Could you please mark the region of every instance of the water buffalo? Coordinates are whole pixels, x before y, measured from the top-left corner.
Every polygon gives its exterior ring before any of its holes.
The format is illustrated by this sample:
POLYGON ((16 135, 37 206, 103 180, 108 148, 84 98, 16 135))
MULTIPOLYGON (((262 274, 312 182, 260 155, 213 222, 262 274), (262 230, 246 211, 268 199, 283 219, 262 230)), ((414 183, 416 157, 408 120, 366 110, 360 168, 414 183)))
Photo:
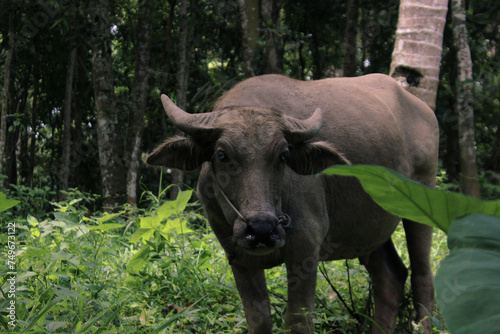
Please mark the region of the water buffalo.
MULTIPOLYGON (((288 300, 285 325, 292 333, 314 333, 312 314, 314 303, 318 261, 357 258, 367 269, 373 281, 376 323, 388 334, 394 328, 407 271, 391 242, 391 236, 400 219, 382 210, 365 192, 357 179, 351 177, 327 176, 316 177, 315 174, 333 164, 369 164, 389 167, 412 179, 429 186, 434 186, 437 164, 438 140, 438 125, 433 111, 386 75, 374 74, 355 78, 338 78, 304 82, 277 75, 268 75, 250 78, 238 84, 219 99, 211 113, 189 114, 178 107, 164 94, 161 99, 167 115, 177 127, 190 136, 175 136, 167 140, 148 156, 146 163, 188 170, 201 167, 197 191, 209 222, 228 257, 243 305, 250 334, 272 333, 270 303, 263 269, 286 263, 288 284, 288 300)), ((432 309, 434 296, 433 281, 430 265, 431 228, 411 221, 404 221, 412 274, 411 280, 417 316, 420 320, 432 309)), ((379 326, 372 326, 373 333, 379 332, 379 326)), ((429 331, 430 323, 424 320, 424 325, 429 331)))

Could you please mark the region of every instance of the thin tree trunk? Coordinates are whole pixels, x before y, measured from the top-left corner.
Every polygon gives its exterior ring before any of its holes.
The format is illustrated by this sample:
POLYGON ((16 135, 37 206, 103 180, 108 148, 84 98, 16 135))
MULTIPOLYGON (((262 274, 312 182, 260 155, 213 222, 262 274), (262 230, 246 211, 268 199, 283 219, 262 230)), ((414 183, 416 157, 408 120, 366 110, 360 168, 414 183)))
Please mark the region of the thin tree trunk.
POLYGON ((88 151, 84 149, 82 138, 83 123, 82 118, 85 111, 85 101, 89 98, 85 92, 90 83, 88 80, 88 71, 86 65, 89 55, 88 50, 85 48, 80 46, 77 58, 75 77, 75 88, 74 101, 72 109, 73 121, 75 125, 72 137, 72 152, 70 160, 71 177, 70 180, 80 180, 81 165, 88 155, 88 151))
MULTIPOLYGON (((6 157, 6 152, 7 128, 8 130, 7 123, 9 106, 9 102, 11 94, 10 90, 12 79, 12 73, 13 59, 15 50, 14 27, 14 11, 9 9, 9 18, 8 47, 5 64, 4 65, 4 84, 2 94, 2 109, 0 117, 0 173, 2 173, 4 166, 4 160, 6 157)), ((10 1, 8 5, 12 5, 10 1)))
POLYGON ((141 146, 144 123, 144 117, 148 91, 149 66, 150 58, 150 50, 152 35, 152 20, 153 0, 142 0, 139 4, 139 22, 137 39, 135 47, 135 59, 136 59, 134 80, 132 90, 132 114, 130 118, 132 121, 131 127, 132 139, 132 144, 129 148, 131 156, 127 159, 129 164, 127 179, 127 200, 130 205, 137 206, 137 188, 139 168, 140 166, 141 146))
MULTIPOLYGON (((187 0, 181 0, 180 5, 180 28, 178 48, 178 58, 177 81, 177 104, 181 109, 186 110, 187 108, 187 95, 189 72, 189 54, 188 33, 189 27, 187 13, 187 0)), ((177 197, 179 188, 182 188, 184 183, 184 174, 183 170, 173 169, 171 174, 172 178, 171 183, 179 187, 174 187, 170 190, 169 195, 170 199, 174 199, 177 197)), ((176 130, 176 134, 182 134, 181 130, 176 130)))
POLYGON ((112 209, 123 203, 126 190, 126 170, 123 155, 123 143, 119 137, 121 132, 119 129, 113 81, 113 73, 111 51, 111 24, 109 20, 109 0, 93 0, 93 7, 95 11, 94 36, 92 55, 94 96, 97 119, 98 146, 103 200, 105 209, 112 209))
MULTIPOLYGON (((171 59, 172 41, 172 27, 175 16, 175 9, 177 0, 169 0, 169 13, 168 20, 166 26, 166 30, 165 37, 166 41, 164 49, 163 68, 163 72, 161 76, 160 83, 160 87, 162 92, 166 93, 168 87, 169 77, 171 69, 170 63, 171 59)), ((166 113, 161 113, 161 128, 165 133, 168 129, 166 113)))
MULTIPOLYGON (((77 60, 77 49, 76 45, 72 45, 70 51, 66 76, 65 93, 63 111, 63 136, 61 164, 59 179, 59 194, 58 196, 60 201, 64 200, 66 197, 61 191, 68 189, 68 182, 70 170, 71 146, 71 122, 72 106, 73 86, 73 82, 75 74, 75 68, 77 60)), ((74 43, 73 38, 70 43, 74 43)))
POLYGON ((31 116, 31 129, 29 145, 28 170, 26 180, 26 186, 31 187, 33 186, 34 167, 35 163, 36 141, 37 126, 38 110, 38 99, 40 88, 40 64, 38 58, 38 37, 34 37, 34 51, 35 55, 34 70, 34 80, 32 97, 31 116))
POLYGON ((353 77, 356 72, 356 51, 357 47, 356 43, 357 35, 357 31, 359 12, 359 0, 349 0, 347 10, 347 20, 345 34, 345 51, 343 61, 343 77, 353 77))
POLYGON ((422 100, 434 110, 435 106, 439 81, 439 74, 442 51, 443 32, 446 21, 446 16, 448 5, 448 0, 400 0, 398 24, 394 49, 392 56, 390 75, 409 91, 422 100))
POLYGON ((270 73, 279 74, 283 73, 282 57, 283 51, 283 41, 279 32, 280 26, 280 12, 283 5, 283 0, 261 0, 262 23, 265 33, 265 39, 266 45, 265 49, 266 69, 266 73, 270 73))
POLYGON ((457 92, 455 107, 457 111, 459 128, 459 152, 460 164, 462 175, 463 193, 477 198, 481 198, 476 160, 474 126, 472 62, 471 57, 466 26, 466 17, 464 5, 462 0, 451 0, 452 19, 454 40, 457 51, 458 69, 458 79, 456 82, 457 92))
POLYGON ((15 122, 20 120, 17 115, 21 115, 25 112, 26 108, 29 90, 30 82, 26 81, 20 83, 20 85, 15 91, 11 89, 10 96, 10 100, 13 103, 9 106, 12 115, 16 116, 8 118, 7 125, 9 129, 6 140, 5 151, 5 174, 7 177, 8 184, 18 184, 19 166, 19 160, 18 158, 21 154, 21 126, 15 122))
POLYGON ((259 0, 238 0, 242 30, 242 55, 245 77, 249 77, 256 76, 253 67, 253 59, 255 54, 258 36, 259 20, 259 0))
POLYGON ((174 19, 175 11, 175 7, 178 0, 169 0, 169 15, 165 30, 167 35, 165 36, 166 42, 164 49, 163 72, 161 78, 161 89, 166 90, 168 83, 168 77, 170 73, 170 61, 172 46, 172 27, 174 19))

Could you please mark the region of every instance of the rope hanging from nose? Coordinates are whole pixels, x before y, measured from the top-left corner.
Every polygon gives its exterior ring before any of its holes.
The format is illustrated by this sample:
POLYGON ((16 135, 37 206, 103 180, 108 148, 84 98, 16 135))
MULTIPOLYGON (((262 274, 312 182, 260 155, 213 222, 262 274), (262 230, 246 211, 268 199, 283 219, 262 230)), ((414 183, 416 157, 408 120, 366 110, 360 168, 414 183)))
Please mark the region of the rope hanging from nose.
MULTIPOLYGON (((249 224, 248 220, 244 218, 244 217, 239 210, 235 207, 222 189, 222 188, 219 183, 215 174, 215 172, 212 167, 212 172, 213 176, 217 189, 227 203, 237 215, 244 223, 248 225, 249 224)), ((282 214, 277 217, 278 219, 278 224, 282 225, 283 228, 288 229, 292 229, 291 218, 288 214, 282 214)))
POLYGON ((241 220, 247 224, 248 224, 248 222, 235 206, 232 203, 222 189, 214 173, 214 177, 215 183, 219 192, 220 192, 223 197, 228 204, 238 216, 241 220))

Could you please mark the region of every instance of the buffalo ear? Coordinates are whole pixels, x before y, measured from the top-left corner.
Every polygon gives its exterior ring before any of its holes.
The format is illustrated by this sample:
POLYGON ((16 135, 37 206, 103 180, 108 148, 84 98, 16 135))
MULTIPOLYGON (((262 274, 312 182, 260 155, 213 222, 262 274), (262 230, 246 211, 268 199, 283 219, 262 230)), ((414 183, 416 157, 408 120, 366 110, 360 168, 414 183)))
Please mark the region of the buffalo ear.
POLYGON ((146 159, 146 163, 149 165, 181 169, 185 171, 190 171, 200 167, 203 162, 210 159, 210 151, 205 148, 193 139, 180 136, 175 136, 170 138, 154 150, 146 159))
POLYGON ((346 164, 350 165, 351 163, 342 153, 338 152, 332 144, 322 141, 317 142, 307 142, 296 145, 290 145, 290 157, 287 163, 296 173, 303 175, 309 175, 318 173, 330 166, 338 164, 346 164))

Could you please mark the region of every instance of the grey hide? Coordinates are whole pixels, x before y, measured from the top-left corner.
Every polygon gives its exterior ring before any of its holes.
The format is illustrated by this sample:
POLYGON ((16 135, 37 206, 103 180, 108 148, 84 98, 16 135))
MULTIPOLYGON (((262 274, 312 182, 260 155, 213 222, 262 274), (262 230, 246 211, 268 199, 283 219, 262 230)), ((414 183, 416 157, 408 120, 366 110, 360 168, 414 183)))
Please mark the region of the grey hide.
MULTIPOLYGON (((288 284, 288 302, 285 323, 290 333, 314 333, 312 314, 314 303, 318 261, 358 258, 370 274, 374 290, 376 323, 388 334, 394 328, 407 271, 396 251, 390 238, 400 220, 384 211, 364 192, 356 178, 314 175, 330 165, 339 164, 368 164, 385 166, 428 186, 434 186, 437 164, 439 130, 435 114, 424 103, 403 89, 390 77, 378 74, 354 78, 338 78, 304 82, 276 75, 253 77, 238 84, 219 99, 211 113, 189 114, 179 108, 163 94, 162 101, 166 112, 173 123, 188 135, 171 137, 148 156, 147 164, 191 170, 201 167, 197 192, 211 226, 227 255, 244 307, 249 333, 260 334, 272 332, 270 304, 263 269, 286 264, 288 284)), ((432 310, 434 297, 433 282, 429 259, 432 231, 430 227, 410 221, 404 221, 412 272, 411 282, 418 319, 422 319, 432 310)), ((424 320, 424 328, 430 331, 430 321, 424 320)), ((372 333, 379 333, 379 327, 373 326, 372 333)))

